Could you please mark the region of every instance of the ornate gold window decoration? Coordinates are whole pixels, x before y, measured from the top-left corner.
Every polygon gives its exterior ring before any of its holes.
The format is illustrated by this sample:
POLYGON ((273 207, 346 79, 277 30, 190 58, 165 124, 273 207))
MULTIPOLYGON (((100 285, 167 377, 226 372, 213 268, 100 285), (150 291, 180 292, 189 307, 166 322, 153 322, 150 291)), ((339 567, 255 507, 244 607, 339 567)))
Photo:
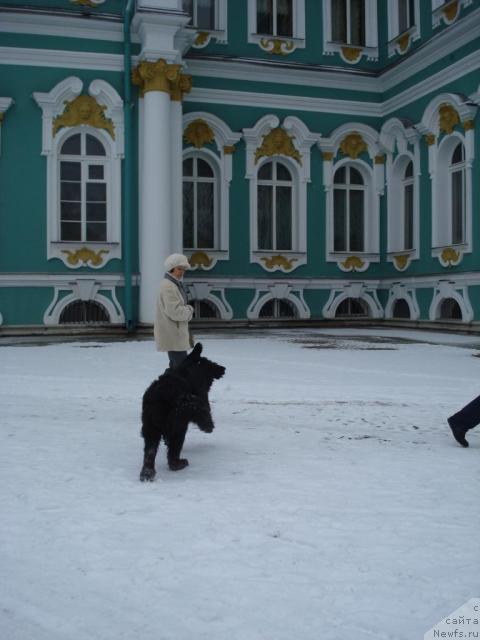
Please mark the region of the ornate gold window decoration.
POLYGON ((461 257, 461 253, 457 251, 451 247, 448 247, 443 250, 441 254, 440 259, 444 266, 455 266, 459 261, 461 257))
POLYGON ((365 142, 362 136, 357 132, 353 132, 345 137, 342 141, 340 145, 340 149, 343 154, 348 156, 353 159, 357 159, 362 153, 368 150, 367 144, 365 142))
POLYGON ((470 120, 465 120, 463 123, 463 127, 465 131, 472 130, 475 128, 475 123, 473 119, 468 119, 470 120))
POLYGON ((397 269, 401 271, 405 270, 409 263, 409 255, 405 254, 401 254, 397 255, 393 256, 394 263, 397 269))
POLYGON ((341 263, 345 270, 352 271, 360 270, 365 264, 363 260, 357 256, 353 255, 347 258, 346 260, 341 263))
POLYGON ((261 157, 270 157, 276 155, 282 155, 294 158, 302 166, 301 154, 295 147, 293 143, 294 137, 287 134, 284 129, 280 127, 276 127, 270 131, 270 133, 263 136, 263 141, 260 147, 255 152, 255 165, 261 157))
POLYGON ((193 269, 198 268, 208 268, 212 265, 213 259, 209 257, 207 253, 202 251, 195 251, 189 259, 189 263, 193 269))
POLYGON ((265 262, 265 267, 268 269, 273 269, 276 267, 283 268, 286 272, 292 269, 294 265, 292 264, 298 259, 294 258, 289 259, 284 256, 280 255, 275 255, 270 257, 262 257, 261 260, 265 262))
POLYGON ((442 8, 442 12, 445 16, 448 21, 451 22, 456 19, 457 16, 459 12, 459 4, 457 0, 455 0, 455 1, 448 5, 442 8))
POLYGON ((460 124, 460 118, 458 113, 454 107, 447 103, 445 103, 439 106, 439 127, 441 131, 447 134, 451 134, 453 130, 456 125, 460 124))
POLYGON ((115 139, 114 125, 111 119, 106 118, 104 113, 106 106, 98 104, 93 97, 86 95, 81 95, 70 102, 65 102, 65 108, 63 113, 55 118, 52 123, 53 131, 53 136, 55 136, 59 129, 63 127, 71 127, 79 125, 87 125, 108 131, 112 138, 115 139))
POLYGON ((184 137, 185 141, 191 144, 198 149, 209 143, 214 142, 215 138, 213 131, 206 121, 202 119, 196 119, 187 126, 184 132, 184 137))
POLYGON ((408 49, 410 42, 410 33, 407 32, 398 37, 396 41, 397 44, 400 52, 403 53, 408 49))
POLYGON ((260 45, 263 50, 273 55, 287 55, 293 51, 295 47, 293 41, 278 39, 279 38, 269 39, 262 38, 260 41, 260 45))
POLYGON ((436 140, 436 136, 433 134, 426 134, 424 137, 425 141, 428 146, 431 146, 435 144, 436 140))
POLYGON ((110 252, 107 250, 100 250, 96 252, 87 247, 83 247, 75 251, 65 250, 61 251, 67 255, 67 262, 71 265, 75 266, 80 262, 86 265, 90 262, 92 266, 100 266, 104 260, 101 254, 107 254, 110 252))
POLYGON ((342 54, 346 61, 349 62, 354 63, 358 61, 362 53, 362 48, 352 47, 342 46, 341 48, 342 54))

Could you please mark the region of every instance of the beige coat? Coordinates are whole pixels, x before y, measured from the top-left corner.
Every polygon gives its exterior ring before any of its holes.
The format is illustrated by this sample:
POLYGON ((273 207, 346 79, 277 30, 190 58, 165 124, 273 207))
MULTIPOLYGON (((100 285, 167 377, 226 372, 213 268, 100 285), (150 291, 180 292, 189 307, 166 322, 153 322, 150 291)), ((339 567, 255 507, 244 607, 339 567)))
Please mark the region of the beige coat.
POLYGON ((179 289, 175 284, 167 279, 163 279, 161 283, 157 299, 155 319, 154 322, 154 334, 156 345, 158 351, 186 351, 190 348, 190 344, 188 323, 191 319, 193 314, 193 306, 186 305, 179 289))

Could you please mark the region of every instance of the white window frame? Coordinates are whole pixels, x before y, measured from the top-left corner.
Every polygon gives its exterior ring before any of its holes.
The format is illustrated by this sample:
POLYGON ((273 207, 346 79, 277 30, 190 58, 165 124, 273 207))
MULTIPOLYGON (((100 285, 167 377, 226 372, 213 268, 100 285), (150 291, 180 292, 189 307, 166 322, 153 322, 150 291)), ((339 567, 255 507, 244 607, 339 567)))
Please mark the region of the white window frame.
POLYGON ((256 221, 254 251, 269 251, 280 252, 295 251, 298 244, 298 224, 295 205, 297 200, 296 189, 296 181, 289 162, 285 162, 283 158, 277 157, 265 159, 258 165, 257 176, 257 216, 256 221), (272 188, 272 213, 273 217, 272 224, 272 245, 276 245, 277 210, 276 205, 277 195, 277 187, 290 187, 291 193, 291 249, 280 249, 274 246, 271 250, 259 248, 258 227, 258 186, 268 186, 272 188), (263 179, 258 177, 260 170, 268 164, 272 164, 272 176, 276 171, 276 167, 278 163, 282 164, 289 172, 292 179, 288 181, 275 178, 269 179, 263 179))
POLYGON ((323 16, 323 39, 324 55, 332 55, 339 54, 344 61, 350 64, 356 64, 364 56, 368 60, 377 61, 379 56, 378 41, 378 25, 377 4, 377 0, 365 0, 365 45, 361 46, 344 43, 333 42, 332 25, 332 21, 331 0, 323 0, 322 4, 323 16), (358 57, 351 59, 351 57, 345 55, 345 49, 358 50, 358 57))
MULTIPOLYGON (((346 248, 337 250, 333 247, 333 252, 340 253, 354 254, 363 253, 365 249, 365 219, 367 214, 366 209, 366 200, 367 188, 365 181, 364 173, 360 170, 359 172, 363 180, 362 184, 355 184, 350 181, 343 183, 339 183, 335 182, 335 175, 341 168, 359 170, 353 162, 347 162, 340 166, 337 166, 333 175, 333 193, 337 190, 345 192, 345 209, 346 219, 345 242, 346 248), (363 250, 355 250, 350 247, 351 233, 350 235, 352 214, 350 203, 350 195, 351 191, 363 193, 363 230, 362 237, 363 250)), ((333 199, 333 218, 332 222, 333 226, 334 242, 335 240, 335 196, 333 199)))
MULTIPOLYGON (((219 44, 227 44, 228 42, 227 20, 228 14, 228 0, 215 0, 215 20, 214 29, 206 29, 198 27, 194 24, 192 16, 192 25, 188 25, 188 28, 198 32, 192 44, 192 47, 196 49, 201 49, 206 47, 213 39, 219 44)), ((193 0, 193 13, 195 17, 197 0, 193 0)))
POLYGON ((420 0, 413 0, 414 4, 414 19, 413 24, 406 30, 400 33, 399 24, 399 0, 388 0, 388 52, 389 58, 395 54, 403 55, 409 50, 412 43, 420 38, 421 34, 420 23, 420 0))
POLYGON ((448 187, 450 220, 451 245, 463 244, 465 240, 466 224, 466 174, 465 151, 465 145, 460 141, 453 149, 450 155, 450 163, 448 169, 449 178, 448 179, 448 187), (454 235, 453 231, 454 223, 454 213, 455 215, 453 197, 453 175, 459 173, 461 176, 461 200, 460 207, 462 236, 459 241, 454 241, 454 235), (462 145, 462 162, 453 164, 453 155, 460 144, 462 145))
POLYGON ((273 40, 279 40, 283 42, 281 51, 285 54, 293 52, 296 48, 305 48, 305 0, 293 0, 293 32, 292 37, 283 36, 279 36, 272 34, 257 34, 257 0, 248 0, 248 42, 259 46, 264 50, 270 52, 273 48, 273 40))
MULTIPOLYGON (((199 183, 209 183, 213 184, 213 227, 214 239, 212 247, 200 247, 196 246, 190 247, 183 247, 184 251, 188 251, 193 252, 197 251, 210 252, 220 250, 220 234, 219 211, 220 189, 220 175, 221 171, 217 156, 208 150, 190 150, 184 153, 182 165, 185 160, 190 159, 196 160, 200 159, 208 163, 212 170, 213 174, 212 178, 204 176, 182 176, 182 189, 184 183, 187 182, 194 184, 194 193, 196 193, 195 185, 199 183)), ((194 244, 197 245, 197 199, 194 195, 194 221, 193 226, 194 244)), ((183 206, 182 208, 182 231, 183 229, 183 206)))
POLYGON ((124 125, 123 102, 114 88, 103 80, 95 80, 90 83, 88 93, 100 104, 106 106, 105 117, 112 120, 115 134, 115 139, 106 130, 84 125, 76 127, 63 127, 53 135, 53 120, 64 112, 66 102, 71 102, 82 93, 83 83, 79 78, 69 77, 59 83, 48 93, 34 93, 33 97, 42 110, 43 114, 42 141, 42 155, 47 156, 47 259, 60 259, 67 267, 75 269, 86 266, 93 268, 103 268, 110 260, 121 258, 121 213, 122 209, 121 190, 122 181, 121 164, 124 153, 124 125), (107 242, 77 241, 61 241, 59 230, 60 211, 59 188, 60 181, 59 164, 60 150, 64 141, 75 131, 85 131, 100 139, 106 151, 105 161, 108 166, 108 174, 110 179, 109 210, 107 217, 107 242), (101 260, 68 260, 86 246, 90 249, 91 257, 101 256, 101 260))

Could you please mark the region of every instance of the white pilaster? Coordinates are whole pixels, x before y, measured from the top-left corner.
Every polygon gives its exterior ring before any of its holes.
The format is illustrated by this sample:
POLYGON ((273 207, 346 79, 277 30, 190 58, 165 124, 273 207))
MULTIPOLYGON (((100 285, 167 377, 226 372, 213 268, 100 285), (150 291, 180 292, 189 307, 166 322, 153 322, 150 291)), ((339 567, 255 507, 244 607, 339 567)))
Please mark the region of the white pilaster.
POLYGON ((171 173, 172 195, 172 203, 171 207, 172 215, 172 248, 173 252, 183 253, 183 188, 182 177, 183 173, 182 166, 182 104, 181 100, 171 100, 171 173))

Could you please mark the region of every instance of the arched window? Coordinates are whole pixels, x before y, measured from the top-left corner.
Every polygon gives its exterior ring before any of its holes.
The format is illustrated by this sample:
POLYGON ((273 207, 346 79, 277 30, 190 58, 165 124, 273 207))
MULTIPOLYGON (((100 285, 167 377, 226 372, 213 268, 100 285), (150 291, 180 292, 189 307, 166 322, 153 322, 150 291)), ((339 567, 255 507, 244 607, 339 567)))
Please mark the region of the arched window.
POLYGON ((465 153, 463 144, 459 143, 452 152, 449 169, 450 177, 450 192, 451 196, 450 200, 451 212, 451 232, 453 244, 462 244, 465 239, 465 153))
POLYGON ((365 202, 365 185, 361 172, 351 165, 344 165, 336 170, 334 177, 333 203, 334 211, 333 221, 334 231, 334 252, 364 252, 365 202))
POLYGON ((296 311, 293 305, 289 301, 284 299, 275 298, 266 302, 259 311, 259 318, 265 318, 269 319, 278 318, 296 318, 296 311))
POLYGON ((455 299, 451 298, 446 298, 441 301, 439 318, 445 320, 462 320, 462 312, 460 307, 458 303, 455 299))
POLYGON ((215 305, 210 302, 206 300, 201 300, 197 299, 193 301, 194 313, 194 319, 207 319, 216 318, 220 317, 218 309, 215 305))
POLYGON ((409 306, 407 302, 404 298, 400 298, 395 301, 392 312, 392 317, 399 319, 410 319, 410 310, 409 306))
POLYGON ((274 159, 262 165, 258 171, 257 182, 257 250, 292 250, 294 245, 293 234, 294 225, 293 216, 293 179, 289 168, 279 160, 274 159))
POLYGON ((216 249, 218 242, 217 217, 218 203, 218 182, 215 169, 209 160, 204 157, 192 156, 183 160, 183 245, 185 249, 216 249))
POLYGON ((92 324, 109 323, 110 319, 107 311, 102 305, 94 301, 75 300, 66 306, 60 314, 59 324, 92 324))
POLYGON ((335 317, 341 318, 342 317, 353 317, 351 316, 361 317, 359 316, 368 317, 369 313, 368 307, 364 301, 360 299, 350 298, 346 298, 339 304, 336 310, 335 317))
POLYGON ((59 200, 60 224, 59 237, 61 241, 73 241, 106 242, 108 238, 107 224, 109 203, 108 198, 109 187, 108 162, 104 145, 97 137, 90 133, 83 132, 71 134, 62 144, 58 158, 60 182, 59 189, 59 200))
POLYGON ((411 250, 413 246, 414 208, 414 186, 413 163, 411 160, 407 165, 404 172, 402 183, 403 234, 403 250, 411 250))

